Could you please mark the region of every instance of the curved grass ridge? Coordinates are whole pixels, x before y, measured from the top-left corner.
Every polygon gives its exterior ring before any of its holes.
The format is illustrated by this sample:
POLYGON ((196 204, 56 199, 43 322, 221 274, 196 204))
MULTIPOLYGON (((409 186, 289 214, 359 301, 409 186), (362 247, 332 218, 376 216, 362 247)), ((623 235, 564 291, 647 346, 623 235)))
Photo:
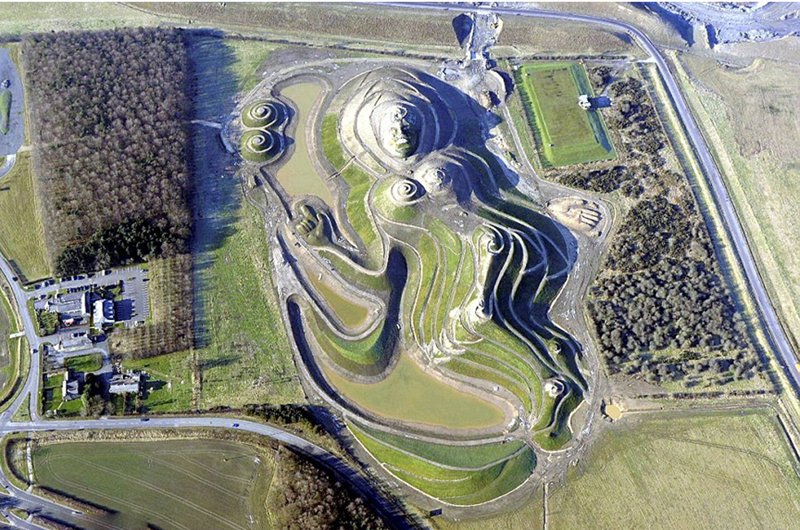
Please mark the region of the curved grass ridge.
POLYGON ((534 470, 536 463, 535 453, 523 442, 517 441, 502 443, 453 447, 449 445, 439 444, 402 437, 351 423, 347 426, 359 442, 391 473, 426 494, 450 504, 461 505, 480 504, 500 497, 523 484, 534 470))
POLYGON ((330 112, 324 116, 320 135, 322 163, 348 186, 337 211, 353 245, 318 249, 320 257, 345 281, 383 298, 391 292, 398 303, 393 318, 386 318, 381 334, 392 331, 397 350, 390 351, 377 334, 347 332, 303 308, 308 335, 321 355, 324 383, 347 403, 353 415, 371 418, 377 430, 358 425, 351 426, 355 436, 392 475, 434 498, 456 505, 480 504, 508 493, 531 477, 536 461, 534 447, 549 451, 562 449, 572 437, 570 418, 587 391, 579 343, 550 320, 549 309, 566 282, 575 258, 575 240, 508 183, 505 170, 483 143, 475 121, 458 120, 457 97, 445 100, 446 88, 427 86, 421 71, 393 83, 383 71, 381 76, 365 75, 358 84, 365 96, 355 95, 340 105, 334 98, 330 112), (423 150, 406 164, 383 157, 368 128, 359 128, 353 117, 383 89, 400 98, 405 89, 425 113, 435 95, 448 112, 427 115, 436 129, 424 131, 423 150), (476 431, 469 436, 497 436, 505 428, 526 442, 474 445, 445 441, 448 432, 464 432, 464 428, 476 431), (402 285, 389 285, 393 273, 386 267, 391 255, 401 256, 406 270, 402 285), (401 436, 406 431, 425 432, 442 443, 431 443, 401 436), (505 423, 489 424, 484 407, 502 411, 505 423), (464 407, 466 393, 475 401, 464 407), (398 363, 385 364, 389 356, 398 363))
MULTIPOLYGON (((377 222, 360 223, 361 229, 384 231, 398 242, 409 271, 402 308, 406 328, 403 333, 429 356, 445 358, 439 369, 454 378, 499 386, 514 400, 541 432, 534 432, 546 450, 558 449, 572 438, 565 417, 581 402, 586 384, 575 359, 579 349, 571 338, 548 320, 547 309, 565 281, 569 267, 568 246, 562 235, 549 219, 537 213, 524 201, 491 197, 478 213, 487 223, 488 244, 477 234, 466 242, 440 219, 418 211, 413 203, 404 205, 392 194, 400 179, 384 179, 374 184, 373 204, 377 222), (467 307, 470 301, 481 300, 492 318, 480 323, 471 322, 467 307), (559 374, 564 378, 565 391, 555 398, 547 397, 543 389, 545 381, 559 374)), ((331 348, 335 340, 321 322, 313 332, 322 348, 340 366, 355 373, 364 373, 365 367, 378 360, 373 342, 368 349, 358 343, 331 348)), ((357 200, 359 216, 369 216, 368 202, 357 200)))

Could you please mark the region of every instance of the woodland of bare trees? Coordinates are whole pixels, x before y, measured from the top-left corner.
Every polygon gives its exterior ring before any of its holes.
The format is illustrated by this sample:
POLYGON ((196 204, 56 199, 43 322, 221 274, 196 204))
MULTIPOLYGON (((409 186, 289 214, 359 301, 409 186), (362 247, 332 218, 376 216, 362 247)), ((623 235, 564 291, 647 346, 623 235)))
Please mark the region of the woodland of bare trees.
POLYGON ((328 472, 307 459, 301 458, 281 446, 275 457, 282 489, 273 507, 277 527, 293 530, 378 530, 387 529, 386 525, 372 509, 346 485, 339 482, 328 472))
MULTIPOLYGON (((699 375, 710 374, 721 384, 737 379, 753 377, 761 368, 761 361, 747 334, 747 327, 735 304, 719 265, 707 227, 684 176, 668 169, 661 153, 666 145, 666 137, 648 94, 640 80, 630 78, 613 83, 609 89, 615 104, 603 114, 609 126, 619 134, 619 158, 614 165, 596 166, 588 169, 552 170, 549 177, 573 187, 607 193, 618 190, 635 202, 623 219, 619 231, 612 241, 602 269, 590 290, 587 306, 599 344, 600 351, 611 373, 644 374, 649 382, 673 381, 688 378, 685 385, 690 387, 699 375)), ((595 83, 606 81, 608 72, 598 72, 595 83)))
POLYGON ((25 36, 22 48, 26 87, 30 103, 35 183, 43 213, 48 254, 57 274, 70 274, 185 252, 191 234, 189 147, 186 121, 190 114, 189 71, 183 37, 179 30, 150 28, 87 32, 63 32, 25 36))

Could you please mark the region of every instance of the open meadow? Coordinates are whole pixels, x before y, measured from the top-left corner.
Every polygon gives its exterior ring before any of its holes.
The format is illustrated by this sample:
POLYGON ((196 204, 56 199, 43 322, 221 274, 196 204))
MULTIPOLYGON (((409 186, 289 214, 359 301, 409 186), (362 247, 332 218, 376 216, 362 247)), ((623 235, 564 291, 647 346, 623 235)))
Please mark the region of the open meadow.
MULTIPOLYGON (((247 445, 217 440, 168 440, 155 442, 107 442, 50 444, 37 447, 33 455, 36 482, 40 485, 117 512, 102 517, 105 523, 129 529, 151 528, 176 529, 216 528, 222 530, 239 530, 270 527, 264 500, 272 475, 271 457, 263 451, 247 445)), ((89 524, 93 530, 102 526, 89 524)))
POLYGON ((601 116, 596 109, 585 110, 578 106, 578 95, 594 96, 583 66, 572 63, 543 63, 523 65, 517 72, 521 96, 525 105, 530 127, 534 130, 542 157, 542 166, 560 166, 613 158, 615 153, 601 116))
MULTIPOLYGON (((579 528, 631 530, 645 528, 652 530, 686 528, 695 528, 727 530, 733 528, 792 528, 800 511, 800 482, 797 474, 798 464, 773 413, 766 410, 750 410, 737 413, 702 413, 680 412, 627 419, 606 431, 576 467, 570 467, 565 482, 550 486, 548 494, 547 527, 554 530, 565 530, 579 528)), ((540 488, 523 508, 488 519, 461 523, 434 521, 434 527, 440 530, 516 530, 542 527, 542 492, 540 488)))
POLYGON ((797 473, 797 463, 774 414, 766 411, 744 411, 736 414, 679 413, 645 419, 630 428, 622 424, 602 438, 586 459, 568 475, 566 487, 552 488, 549 499, 550 529, 566 529, 590 526, 597 529, 646 528, 656 529, 693 528, 715 529, 746 528, 790 528, 800 512, 800 484, 797 473))
POLYGON ((0 178, 0 249, 27 282, 44 278, 50 275, 43 238, 43 229, 35 203, 32 178, 30 168, 30 154, 26 152, 18 154, 15 164, 8 174, 0 178))
POLYGON ((797 78, 800 74, 800 67, 792 63, 758 60, 744 68, 725 67, 711 58, 687 54, 674 61, 693 111, 696 112, 717 161, 757 259, 763 281, 784 324, 784 329, 796 346, 800 340, 800 258, 794 250, 800 243, 800 211, 797 207, 800 196, 800 164, 797 157, 796 142, 800 121, 795 110, 797 102, 797 78))
MULTIPOLYGON (((223 148, 216 129, 197 125, 193 130, 193 147, 197 181, 194 206, 198 215, 193 245, 195 286, 196 368, 194 387, 199 408, 208 408, 221 405, 236 407, 249 403, 294 403, 303 399, 272 281, 269 244, 261 213, 245 200, 239 179, 231 173, 231 159, 223 148)), ((195 102, 204 119, 219 120, 232 110, 235 98, 243 88, 257 82, 256 70, 275 47, 268 43, 248 43, 210 38, 198 38, 190 43, 189 54, 194 67, 197 90, 195 102)))

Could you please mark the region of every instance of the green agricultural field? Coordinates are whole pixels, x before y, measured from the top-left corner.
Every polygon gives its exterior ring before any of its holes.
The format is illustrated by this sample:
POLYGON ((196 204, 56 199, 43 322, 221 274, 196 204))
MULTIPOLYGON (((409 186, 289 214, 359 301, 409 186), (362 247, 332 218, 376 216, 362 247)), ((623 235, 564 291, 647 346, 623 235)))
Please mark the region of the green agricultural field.
POLYGON ((566 488, 553 489, 548 510, 557 515, 548 525, 555 530, 591 526, 599 530, 606 528, 702 528, 706 529, 755 528, 788 528, 794 525, 800 512, 800 484, 792 455, 775 417, 766 411, 737 414, 679 414, 649 419, 630 429, 621 428, 607 435, 577 469, 568 475, 566 488))
POLYGON ((0 179, 0 249, 27 281, 33 281, 50 276, 43 237, 43 228, 37 212, 35 201, 32 176, 30 169, 30 154, 26 152, 18 154, 14 166, 9 173, 0 179))
POLYGON ((517 72, 518 87, 525 106, 529 124, 534 132, 542 158, 542 166, 560 166, 614 158, 615 152, 601 116, 596 110, 584 110, 578 106, 578 96, 582 94, 594 96, 583 66, 573 63, 544 63, 523 65, 517 72))
POLYGON ((109 29, 125 26, 155 26, 163 22, 164 18, 147 14, 135 9, 120 4, 108 3, 78 2, 68 5, 53 3, 43 3, 37 6, 22 1, 4 6, 3 15, 0 19, 0 34, 17 34, 32 32, 109 29))
MULTIPOLYGON (((766 410, 735 413, 698 413, 680 412, 650 416, 634 422, 623 421, 604 434, 578 466, 569 468, 565 484, 551 486, 548 496, 548 528, 559 530, 582 528, 617 530, 699 528, 711 530, 728 530, 734 528, 790 528, 795 526, 800 508, 800 482, 797 477, 797 463, 774 414, 766 410)), ((541 488, 522 509, 483 520, 461 523, 434 521, 434 527, 440 530, 518 530, 542 527, 542 493, 541 488)))
POLYGON ((78 372, 93 372, 99 370, 102 366, 102 355, 96 352, 95 354, 91 354, 68 358, 65 362, 65 367, 78 372))
POLYGON ((796 79, 800 73, 800 65, 783 62, 757 59, 749 68, 732 69, 710 57, 671 57, 678 79, 715 158, 759 264, 760 274, 790 338, 796 345, 800 340, 800 255, 793 251, 800 243, 800 211, 796 206, 800 198, 800 174, 796 146, 798 122, 796 113, 797 87, 796 79))
POLYGON ((87 523, 87 528, 108 528, 110 524, 117 528, 214 528, 222 530, 242 530, 248 528, 270 528, 265 500, 273 472, 270 455, 261 450, 247 445, 215 440, 170 440, 154 442, 104 442, 47 444, 36 448, 33 453, 34 473, 37 484, 110 509, 117 513, 99 517, 103 525, 87 523))
POLYGON ((371 384, 357 383, 346 379, 325 368, 325 373, 327 377, 340 393, 367 410, 377 414, 399 420, 454 429, 471 429, 495 427, 503 421, 503 413, 499 408, 479 398, 460 391, 428 375, 406 354, 402 354, 391 374, 379 383, 371 384))

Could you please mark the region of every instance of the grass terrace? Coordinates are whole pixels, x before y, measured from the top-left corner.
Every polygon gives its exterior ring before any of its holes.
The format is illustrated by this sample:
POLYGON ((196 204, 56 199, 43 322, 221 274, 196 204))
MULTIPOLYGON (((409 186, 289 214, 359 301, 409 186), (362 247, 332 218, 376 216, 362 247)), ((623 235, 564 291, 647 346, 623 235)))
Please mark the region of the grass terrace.
POLYGON ((361 443, 388 471, 425 493, 450 504, 462 505, 479 504, 496 498, 516 488, 528 478, 535 468, 536 460, 534 453, 522 442, 473 446, 456 447, 411 440, 350 424, 349 428, 361 443))
POLYGON ((337 390, 361 407, 376 414, 405 422, 422 424, 453 429, 476 429, 496 427, 503 421, 504 415, 499 408, 479 398, 461 391, 427 374, 407 354, 402 353, 400 358, 392 373, 379 383, 369 384, 359 383, 343 378, 329 369, 323 368, 327 378, 337 390))

